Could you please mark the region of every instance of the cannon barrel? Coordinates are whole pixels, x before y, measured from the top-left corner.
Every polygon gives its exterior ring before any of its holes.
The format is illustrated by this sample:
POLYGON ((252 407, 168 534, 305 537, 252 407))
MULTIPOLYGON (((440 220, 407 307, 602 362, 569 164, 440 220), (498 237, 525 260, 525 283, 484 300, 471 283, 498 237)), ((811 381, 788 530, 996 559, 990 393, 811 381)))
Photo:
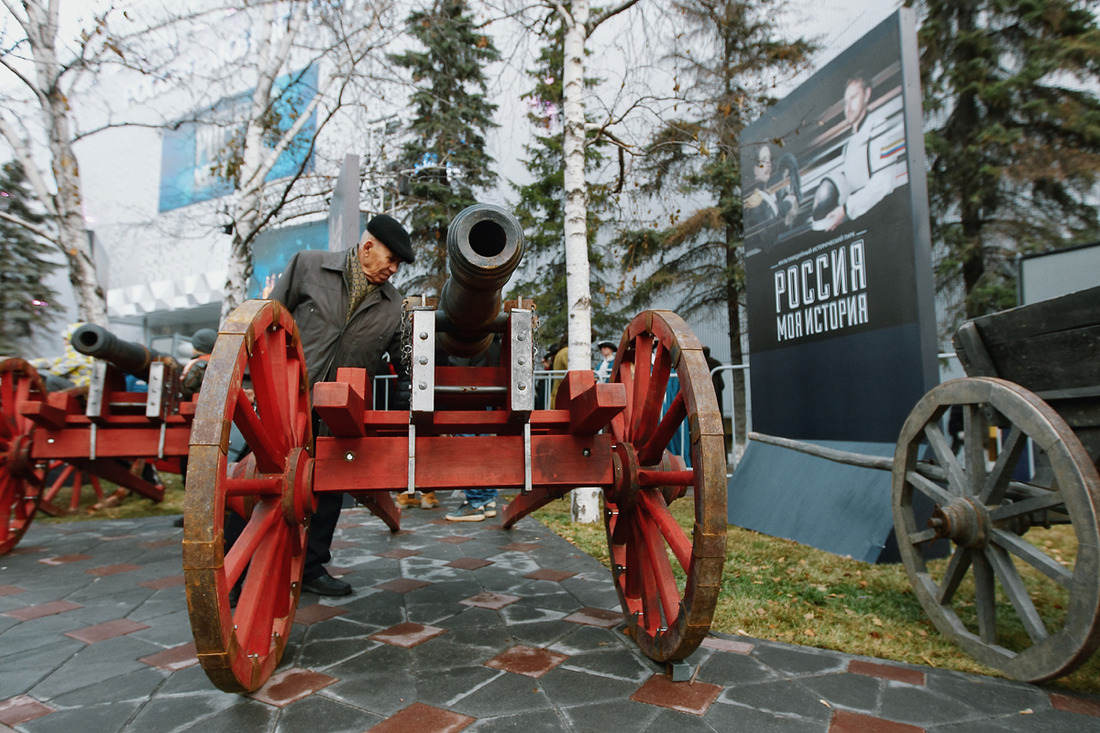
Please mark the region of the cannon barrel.
POLYGON ((524 238, 521 226, 512 214, 497 206, 486 204, 476 204, 461 211, 448 226, 447 245, 449 276, 440 293, 440 311, 444 325, 440 329, 439 344, 447 353, 457 357, 472 357, 484 352, 493 340, 493 328, 501 309, 502 290, 523 256, 524 238))
POLYGON ((94 324, 83 324, 74 331, 71 337, 71 343, 74 349, 80 353, 105 361, 125 372, 138 376, 146 376, 151 362, 158 361, 176 363, 173 358, 150 349, 140 344, 121 339, 102 327, 94 324))

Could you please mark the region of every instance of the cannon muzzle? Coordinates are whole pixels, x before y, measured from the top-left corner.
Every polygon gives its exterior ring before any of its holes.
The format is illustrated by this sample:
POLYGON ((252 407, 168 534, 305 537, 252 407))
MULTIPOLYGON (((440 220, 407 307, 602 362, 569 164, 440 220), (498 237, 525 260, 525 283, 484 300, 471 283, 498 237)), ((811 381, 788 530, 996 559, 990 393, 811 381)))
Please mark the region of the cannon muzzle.
POLYGON ((442 289, 440 297, 440 308, 445 324, 440 330, 439 344, 449 355, 460 357, 473 357, 486 350, 493 339, 493 328, 501 309, 502 289, 520 262, 524 247, 524 237, 518 221, 506 210, 490 204, 476 204, 461 211, 448 226, 447 245, 449 276, 442 289))
POLYGON ((173 358, 150 349, 140 344, 123 340, 100 326, 93 324, 84 324, 77 328, 71 336, 71 343, 74 349, 80 353, 105 361, 125 372, 138 376, 146 376, 151 362, 158 361, 176 363, 173 358))

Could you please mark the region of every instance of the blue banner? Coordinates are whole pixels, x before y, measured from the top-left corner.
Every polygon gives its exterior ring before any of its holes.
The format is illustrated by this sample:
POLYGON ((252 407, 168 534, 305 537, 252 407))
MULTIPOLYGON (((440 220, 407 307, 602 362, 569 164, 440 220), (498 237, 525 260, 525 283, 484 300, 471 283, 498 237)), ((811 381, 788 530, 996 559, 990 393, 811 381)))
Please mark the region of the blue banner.
MULTIPOLYGON (((190 116, 165 130, 163 140, 159 211, 164 212, 226 195, 234 190, 233 182, 219 175, 219 159, 224 159, 234 145, 240 145, 243 129, 243 121, 251 101, 252 90, 233 97, 226 98, 209 108, 190 116)), ((298 73, 285 75, 276 80, 274 87, 273 117, 277 122, 264 141, 270 148, 290 128, 317 91, 317 69, 312 66, 298 73)), ((310 118, 279 158, 265 180, 269 181, 290 176, 302 168, 307 171, 312 169, 311 143, 316 133, 316 116, 311 112, 310 118)))

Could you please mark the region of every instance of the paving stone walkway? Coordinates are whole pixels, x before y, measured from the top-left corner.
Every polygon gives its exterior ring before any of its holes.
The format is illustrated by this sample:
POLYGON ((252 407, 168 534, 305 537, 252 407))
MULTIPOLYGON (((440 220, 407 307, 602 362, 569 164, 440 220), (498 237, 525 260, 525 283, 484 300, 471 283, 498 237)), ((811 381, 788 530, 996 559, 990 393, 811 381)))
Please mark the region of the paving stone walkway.
POLYGON ((443 521, 444 510, 406 510, 401 533, 393 535, 363 509, 345 509, 334 545, 334 572, 354 584, 355 594, 334 600, 303 593, 285 657, 274 678, 253 696, 226 694, 213 687, 196 661, 186 606, 179 547, 182 534, 169 517, 33 526, 13 553, 0 557, 0 733, 205 731, 405 732, 576 731, 607 733, 722 731, 810 731, 880 733, 1100 730, 1100 698, 1065 694, 1050 688, 745 638, 714 635, 688 660, 692 680, 672 683, 665 668, 642 656, 624 634, 610 575, 601 565, 530 518, 506 532, 495 522, 453 524, 443 521))

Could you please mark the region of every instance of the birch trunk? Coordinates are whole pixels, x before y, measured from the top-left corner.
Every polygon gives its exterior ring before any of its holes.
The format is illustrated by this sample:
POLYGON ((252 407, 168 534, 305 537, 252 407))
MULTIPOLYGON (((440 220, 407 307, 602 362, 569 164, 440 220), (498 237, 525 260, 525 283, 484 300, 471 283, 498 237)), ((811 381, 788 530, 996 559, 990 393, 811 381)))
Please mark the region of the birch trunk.
POLYGON ((20 17, 11 12, 25 32, 34 66, 34 76, 23 80, 34 94, 40 108, 49 152, 49 173, 36 164, 27 141, 20 139, 12 126, 5 119, 2 131, 15 150, 41 203, 45 206, 53 224, 51 239, 66 258, 80 320, 103 326, 107 326, 107 311, 105 294, 100 284, 84 219, 79 169, 72 145, 73 135, 69 105, 61 84, 62 69, 56 51, 59 5, 57 1, 46 4, 33 0, 23 2, 26 16, 20 17), (49 191, 49 179, 54 183, 55 191, 49 191))
MULTIPOLYGON (((252 247, 257 234, 278 209, 279 205, 265 207, 266 178, 282 154, 293 142, 305 124, 333 87, 349 78, 372 44, 372 34, 381 29, 380 15, 374 14, 357 30, 358 38, 348 38, 339 45, 318 85, 317 91, 272 148, 265 145, 264 136, 271 131, 264 128, 263 121, 273 99, 273 89, 280 72, 287 66, 296 40, 303 26, 307 3, 297 3, 282 36, 275 41, 272 33, 274 18, 271 4, 266 6, 257 41, 256 81, 245 131, 237 190, 230 205, 233 230, 222 311, 222 319, 245 300, 253 269, 252 247)), ((283 193, 295 184, 297 176, 276 184, 283 193)), ((334 110, 329 110, 328 116, 321 121, 315 133, 319 135, 325 119, 330 118, 334 110)))
MULTIPOLYGON (((589 0, 573 0, 571 14, 567 14, 564 42, 563 99, 564 134, 563 147, 565 161, 564 176, 564 228, 568 317, 568 370, 591 370, 591 314, 590 273, 587 249, 587 190, 585 171, 584 55, 589 17, 589 0)), ((571 517, 574 522, 593 523, 599 521, 599 489, 592 487, 578 487, 571 493, 571 517)))

